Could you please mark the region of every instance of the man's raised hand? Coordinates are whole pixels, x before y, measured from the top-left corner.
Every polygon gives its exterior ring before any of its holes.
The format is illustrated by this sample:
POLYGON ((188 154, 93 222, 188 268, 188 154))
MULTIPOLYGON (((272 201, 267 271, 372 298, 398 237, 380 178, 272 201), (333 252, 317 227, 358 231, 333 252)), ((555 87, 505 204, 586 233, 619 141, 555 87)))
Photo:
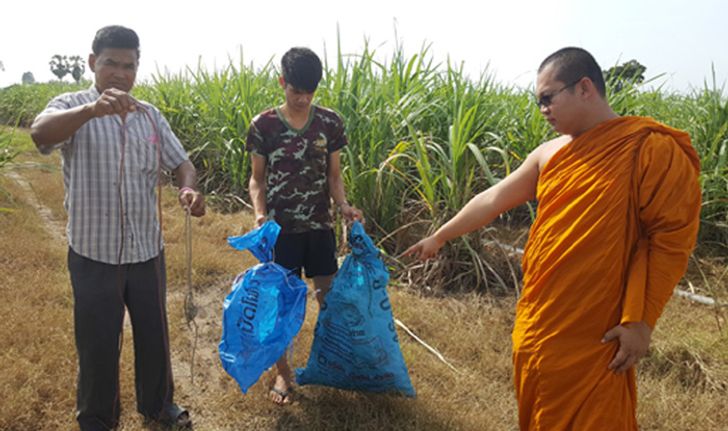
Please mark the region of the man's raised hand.
POLYGON ((100 117, 117 114, 123 116, 130 112, 134 112, 137 108, 135 99, 125 92, 114 88, 110 88, 103 91, 97 100, 93 104, 93 112, 95 117, 100 117))

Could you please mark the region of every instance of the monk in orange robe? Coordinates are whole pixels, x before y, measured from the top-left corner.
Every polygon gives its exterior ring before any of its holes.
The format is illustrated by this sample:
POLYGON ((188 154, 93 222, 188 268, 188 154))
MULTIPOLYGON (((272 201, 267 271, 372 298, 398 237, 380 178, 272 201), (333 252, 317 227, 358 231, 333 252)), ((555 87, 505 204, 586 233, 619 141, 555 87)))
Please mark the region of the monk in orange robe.
POLYGON ((514 376, 521 430, 637 430, 635 364, 648 350, 652 329, 685 269, 696 239, 699 222, 701 192, 698 184, 699 160, 687 134, 643 117, 618 117, 608 105, 601 69, 590 54, 581 48, 565 48, 549 56, 540 66, 537 81, 537 102, 544 116, 561 136, 537 147, 517 170, 496 185, 477 195, 454 217, 433 234, 414 245, 405 253, 424 259, 431 258, 449 240, 486 225, 503 212, 529 200, 538 200, 538 211, 523 255, 523 293, 518 303, 513 338, 514 376))

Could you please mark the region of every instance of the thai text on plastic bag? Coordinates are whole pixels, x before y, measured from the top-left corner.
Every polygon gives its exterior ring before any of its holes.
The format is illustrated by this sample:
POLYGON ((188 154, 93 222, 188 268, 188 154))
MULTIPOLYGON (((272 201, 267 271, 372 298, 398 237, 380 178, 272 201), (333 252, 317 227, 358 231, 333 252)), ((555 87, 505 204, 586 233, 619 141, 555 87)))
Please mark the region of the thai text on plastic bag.
POLYGON ((301 328, 305 315, 307 286, 299 277, 273 262, 273 249, 281 227, 273 221, 269 221, 260 227, 242 236, 230 237, 227 242, 234 248, 240 250, 247 249, 262 262, 250 268, 236 277, 231 291, 225 299, 224 303, 222 340, 219 345, 219 352, 223 367, 237 382, 244 394, 258 380, 262 373, 274 364, 284 353, 301 328))
POLYGON ((386 289, 389 277, 388 271, 379 256, 379 252, 358 221, 352 225, 349 240, 351 251, 333 280, 332 286, 325 298, 318 317, 311 351, 306 368, 296 370, 297 384, 318 384, 344 389, 378 392, 399 392, 408 396, 416 396, 400 348, 395 328, 391 307, 386 289))

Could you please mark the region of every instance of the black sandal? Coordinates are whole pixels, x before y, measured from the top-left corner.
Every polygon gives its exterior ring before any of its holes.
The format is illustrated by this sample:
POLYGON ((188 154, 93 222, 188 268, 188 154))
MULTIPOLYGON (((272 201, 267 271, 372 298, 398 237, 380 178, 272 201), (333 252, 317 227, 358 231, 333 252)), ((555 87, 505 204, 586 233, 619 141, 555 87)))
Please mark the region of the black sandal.
POLYGON ((174 404, 172 404, 164 407, 156 418, 146 418, 147 421, 156 422, 166 427, 173 429, 192 429, 192 422, 188 411, 174 404))

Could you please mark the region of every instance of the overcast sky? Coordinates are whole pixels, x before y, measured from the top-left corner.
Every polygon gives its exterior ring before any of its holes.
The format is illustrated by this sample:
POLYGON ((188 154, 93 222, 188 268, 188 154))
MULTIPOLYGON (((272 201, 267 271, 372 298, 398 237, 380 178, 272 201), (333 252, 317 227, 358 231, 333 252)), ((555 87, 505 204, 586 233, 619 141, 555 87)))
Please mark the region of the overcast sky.
POLYGON ((325 46, 330 55, 335 53, 338 24, 343 53, 359 53, 366 37, 384 59, 391 54, 395 45, 395 28, 408 56, 415 54, 424 43, 431 43, 431 54, 436 62, 452 61, 463 62, 468 73, 476 78, 486 67, 502 84, 533 85, 537 66, 545 56, 564 46, 580 46, 592 52, 603 69, 633 59, 647 67, 646 77, 665 74, 658 82, 671 90, 683 91, 702 86, 714 66, 720 86, 728 79, 728 0, 613 0, 608 2, 591 0, 509 1, 460 0, 430 1, 369 0, 362 3, 343 0, 205 1, 129 0, 114 3, 85 1, 30 1, 5 1, 0 7, 0 60, 6 68, 0 72, 0 88, 20 81, 23 73, 30 70, 38 82, 54 79, 47 64, 54 54, 88 56, 95 31, 104 25, 121 24, 135 29, 140 35, 142 52, 139 79, 147 79, 158 70, 177 72, 201 62, 210 68, 227 63, 229 57, 238 62, 241 48, 246 62, 261 66, 271 59, 278 62, 282 53, 291 46, 308 46, 323 55, 325 46))

